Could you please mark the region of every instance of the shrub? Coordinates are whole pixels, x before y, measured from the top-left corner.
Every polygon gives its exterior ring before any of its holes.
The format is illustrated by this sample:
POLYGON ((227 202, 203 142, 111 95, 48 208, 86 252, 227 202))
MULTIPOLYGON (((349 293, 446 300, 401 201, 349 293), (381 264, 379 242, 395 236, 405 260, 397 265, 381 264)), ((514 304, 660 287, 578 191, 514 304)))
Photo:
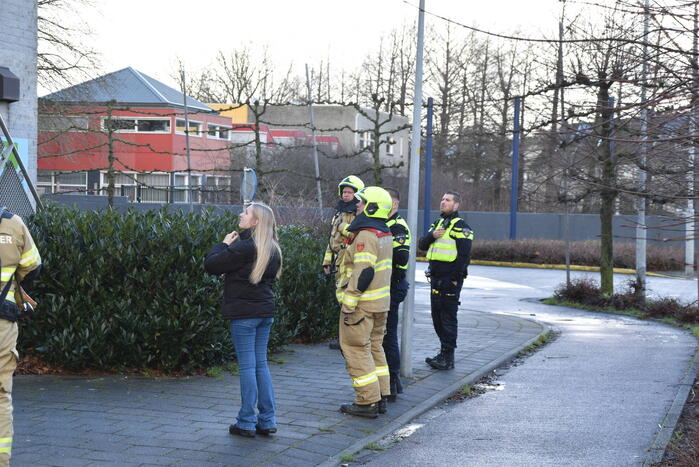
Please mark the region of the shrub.
POLYGON ((286 342, 292 339, 308 342, 313 342, 335 335, 339 316, 339 310, 335 296, 335 283, 332 276, 326 276, 322 273, 321 262, 327 241, 325 237, 316 235, 305 227, 289 225, 279 228, 280 241, 284 257, 284 267, 282 277, 277 283, 277 313, 275 319, 280 321, 280 325, 287 333, 286 342))
POLYGON ((674 319, 681 323, 699 323, 699 307, 692 305, 686 305, 674 298, 661 298, 653 300, 648 300, 644 305, 638 292, 638 286, 635 280, 629 280, 622 291, 610 297, 603 297, 597 282, 589 278, 573 279, 569 287, 564 283, 554 290, 554 296, 555 300, 571 302, 593 307, 610 307, 624 311, 634 310, 640 311, 643 316, 659 319, 668 318, 674 319))
MULTIPOLYGON (((221 364, 233 355, 227 324, 220 316, 219 305, 222 294, 220 279, 203 272, 202 262, 211 247, 237 226, 237 219, 230 211, 223 214, 206 211, 200 215, 165 210, 141 213, 133 211, 123 214, 114 211, 84 212, 50 204, 27 222, 44 261, 44 269, 33 291, 42 308, 32 320, 22 324, 20 343, 24 349, 38 354, 49 363, 70 368, 192 370, 221 364)), ((279 312, 271 335, 271 348, 277 347, 294 339, 315 340, 333 333, 337 316, 332 285, 318 279, 324 240, 305 234, 303 227, 286 227, 279 230, 284 259, 284 272, 277 284, 279 312)))
POLYGON ((664 298, 648 302, 647 308, 647 312, 651 317, 658 318, 673 318, 682 323, 694 323, 699 322, 699 308, 692 306, 683 304, 678 300, 674 298, 664 298))
POLYGON ((558 300, 571 302, 595 306, 600 306, 600 301, 601 291, 595 280, 588 278, 578 278, 570 281, 570 286, 567 286, 565 283, 560 285, 554 292, 554 297, 558 300))
MULTIPOLYGON (((540 264, 565 264, 565 242, 559 240, 541 239, 499 240, 484 240, 476 239, 473 244, 472 251, 472 259, 481 260, 513 262, 522 262, 540 264)), ((647 256, 647 269, 656 271, 679 270, 684 267, 683 250, 679 247, 660 246, 649 244, 647 256)), ((571 243, 571 264, 589 266, 598 266, 600 261, 600 241, 579 241, 571 243)), ((635 245, 631 242, 615 242, 614 247, 614 267, 629 268, 635 268, 635 245)))

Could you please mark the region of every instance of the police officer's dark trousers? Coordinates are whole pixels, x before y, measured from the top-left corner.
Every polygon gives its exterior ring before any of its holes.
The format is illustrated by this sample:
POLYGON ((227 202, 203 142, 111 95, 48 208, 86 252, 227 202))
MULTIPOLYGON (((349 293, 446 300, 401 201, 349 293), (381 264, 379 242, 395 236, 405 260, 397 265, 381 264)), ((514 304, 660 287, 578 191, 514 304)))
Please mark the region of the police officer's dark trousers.
POLYGON ((389 368, 389 373, 398 375, 400 369, 400 351, 398 341, 398 334, 397 330, 399 318, 399 304, 404 301, 407 294, 408 288, 408 282, 404 279, 391 283, 390 298, 390 307, 387 318, 386 329, 386 334, 383 340, 383 346, 389 368))
POLYGON ((455 286, 449 277, 435 277, 433 276, 431 280, 431 313, 434 329, 440 341, 442 350, 449 350, 453 351, 457 346, 458 323, 457 318, 457 314, 460 294, 463 283, 463 279, 459 280, 455 286))

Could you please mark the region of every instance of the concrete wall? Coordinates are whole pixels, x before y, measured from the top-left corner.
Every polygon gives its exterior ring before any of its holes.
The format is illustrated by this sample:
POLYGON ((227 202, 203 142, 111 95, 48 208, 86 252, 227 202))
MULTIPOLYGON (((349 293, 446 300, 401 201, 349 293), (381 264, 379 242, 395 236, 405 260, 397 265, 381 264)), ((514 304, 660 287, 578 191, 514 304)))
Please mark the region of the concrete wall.
POLYGON ((26 141, 28 146, 28 158, 27 169, 33 181, 36 181, 37 101, 37 11, 36 0, 0 0, 0 24, 2 28, 0 35, 0 66, 9 68, 20 80, 20 101, 8 104, 0 102, 0 111, 8 124, 11 135, 16 140, 21 139, 26 141))
MULTIPOLYGON (((564 215, 553 213, 519 213, 518 218, 518 239, 531 238, 564 239, 564 215)), ((476 239, 509 239, 509 213, 501 212, 482 212, 462 211, 461 215, 474 231, 476 239)), ((648 244, 682 246, 684 241, 677 239, 683 235, 682 225, 676 225, 680 219, 658 216, 648 216, 648 244)), ((599 239, 600 225, 599 216, 594 214, 570 214, 570 237, 572 241, 599 239)), ((85 210, 105 209, 107 205, 107 196, 77 195, 45 195, 44 198, 85 210)), ((635 216, 615 216, 613 221, 615 241, 625 241, 630 242, 635 240, 635 216)), ((168 209, 189 210, 188 204, 131 203, 124 197, 115 197, 115 208, 123 212, 130 208, 141 211, 161 209, 166 205, 168 209)), ((295 218, 312 219, 319 218, 315 208, 275 207, 285 221, 295 218)), ((203 205, 195 204, 194 209, 196 213, 206 208, 213 208, 217 210, 232 210, 237 213, 243 208, 239 205, 203 205)), ((418 234, 422 236, 423 214, 420 210, 418 220, 418 234)), ((439 211, 431 211, 430 221, 439 217, 439 211)), ((325 208, 326 217, 332 215, 333 209, 325 208)), ((406 210, 399 210, 400 214, 407 218, 406 210)))

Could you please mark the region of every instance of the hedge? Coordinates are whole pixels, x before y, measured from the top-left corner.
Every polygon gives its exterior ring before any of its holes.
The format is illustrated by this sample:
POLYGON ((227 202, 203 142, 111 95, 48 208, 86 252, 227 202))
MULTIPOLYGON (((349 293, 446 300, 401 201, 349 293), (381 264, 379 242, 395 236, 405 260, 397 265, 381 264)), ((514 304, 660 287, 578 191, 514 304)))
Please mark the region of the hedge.
MULTIPOLYGON (((222 214, 211 211, 195 214, 166 210, 145 212, 81 211, 57 205, 49 205, 27 221, 45 266, 31 293, 41 305, 33 319, 21 323, 20 350, 35 354, 50 364, 72 369, 135 370, 149 369, 191 371, 223 363, 233 356, 227 321, 222 319, 219 309, 222 292, 221 278, 204 273, 202 262, 212 245, 237 226, 237 216, 230 212, 222 214)), ((283 275, 276 285, 278 307, 270 342, 273 349, 293 341, 317 341, 335 334, 338 311, 332 283, 321 272, 320 264, 326 240, 302 226, 282 226, 280 230, 280 242, 284 257, 283 275)))
MULTIPOLYGON (((476 237, 471 254, 472 259, 479 260, 532 263, 539 264, 565 264, 565 241, 546 239, 484 240, 476 237)), ((649 241, 647 249, 647 269, 654 271, 668 271, 684 269, 684 252, 682 247, 661 245, 649 241)), ((590 266, 598 266, 600 262, 600 241, 577 241, 571 243, 571 264, 590 266)), ((614 266, 622 268, 635 268, 635 244, 631 242, 614 242, 614 266)))

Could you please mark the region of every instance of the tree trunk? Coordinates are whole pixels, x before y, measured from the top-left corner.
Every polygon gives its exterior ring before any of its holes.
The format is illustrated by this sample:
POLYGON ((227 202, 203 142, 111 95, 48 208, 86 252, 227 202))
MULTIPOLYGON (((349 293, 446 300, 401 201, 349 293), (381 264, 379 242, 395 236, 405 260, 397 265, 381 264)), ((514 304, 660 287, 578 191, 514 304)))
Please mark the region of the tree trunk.
POLYGON ((262 182, 264 177, 263 164, 262 144, 261 141, 260 132, 261 118, 267 108, 265 103, 261 111, 259 101, 255 101, 252 108, 255 121, 253 128, 254 129, 255 159, 255 169, 258 185, 259 192, 263 194, 266 190, 265 186, 262 182))
POLYGON ((598 93, 598 105, 601 110, 602 123, 600 129, 603 142, 600 148, 600 161, 602 165, 600 218, 601 234, 600 265, 600 275, 601 291, 604 296, 611 296, 614 290, 613 279, 613 225, 614 204, 617 196, 615 174, 615 162, 610 139, 613 135, 612 122, 613 111, 610 107, 609 96, 609 86, 601 83, 598 93))
POLYGON ((376 186, 382 186, 383 182, 382 175, 382 164, 380 158, 381 135, 382 136, 381 130, 380 113, 379 109, 381 104, 379 102, 375 102, 376 107, 375 111, 374 130, 373 128, 374 135, 372 149, 373 166, 372 170, 376 186))
POLYGON ((113 124, 112 117, 112 108, 110 103, 107 109, 107 131, 108 157, 107 180, 108 185, 107 188, 107 193, 108 197, 107 202, 109 209, 113 208, 115 187, 115 171, 114 167, 116 158, 114 154, 113 124))

